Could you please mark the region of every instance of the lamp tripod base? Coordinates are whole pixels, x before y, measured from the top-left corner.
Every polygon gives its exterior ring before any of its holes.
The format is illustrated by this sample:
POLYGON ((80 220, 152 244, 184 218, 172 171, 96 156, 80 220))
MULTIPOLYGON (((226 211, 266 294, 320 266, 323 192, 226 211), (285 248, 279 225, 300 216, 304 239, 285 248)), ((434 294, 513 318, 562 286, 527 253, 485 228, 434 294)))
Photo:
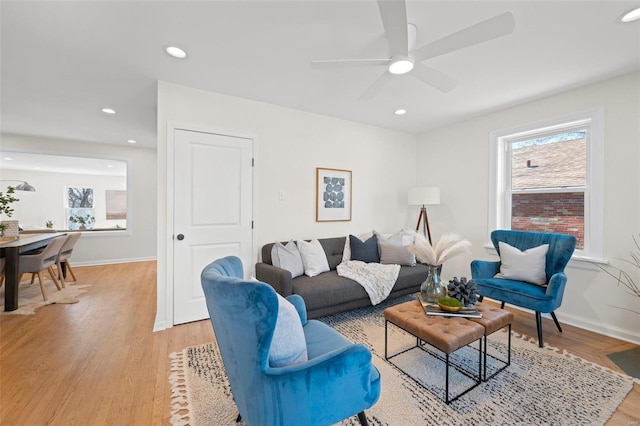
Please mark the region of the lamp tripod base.
POLYGON ((425 237, 428 237, 429 244, 432 245, 432 241, 431 236, 426 207, 423 205, 421 208, 416 227, 416 232, 418 232, 422 223, 423 227, 423 230, 425 237))

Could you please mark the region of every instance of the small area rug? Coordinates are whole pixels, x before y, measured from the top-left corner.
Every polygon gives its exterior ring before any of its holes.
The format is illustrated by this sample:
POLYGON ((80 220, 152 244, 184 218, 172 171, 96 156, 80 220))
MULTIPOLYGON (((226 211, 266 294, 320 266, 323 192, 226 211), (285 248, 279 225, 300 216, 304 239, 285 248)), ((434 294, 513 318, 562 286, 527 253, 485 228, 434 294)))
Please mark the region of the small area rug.
POLYGON ((31 284, 25 279, 19 287, 18 294, 19 298, 17 311, 4 312, 4 304, 5 286, 0 287, 0 315, 28 315, 35 314, 36 309, 51 304, 71 304, 79 302, 78 296, 86 292, 86 288, 91 285, 72 285, 67 282, 60 292, 50 279, 45 279, 45 289, 48 299, 45 303, 43 299, 40 287, 36 278, 35 282, 31 284))
MULTIPOLYGON (((384 321, 382 310, 387 307, 410 299, 406 298, 320 319, 354 342, 362 342, 372 350, 374 363, 381 373, 382 383, 380 400, 366 413, 371 425, 478 425, 482 424, 571 425, 598 425, 606 422, 632 388, 635 379, 551 347, 539 348, 535 340, 512 333, 512 363, 506 369, 449 405, 443 403, 444 383, 444 364, 417 348, 391 359, 411 376, 406 375, 395 366, 384 360, 384 321)), ((213 343, 188 348, 171 354, 172 415, 171 420, 172 425, 234 425, 238 412, 233 400, 217 345, 213 343)), ((415 344, 414 338, 390 325, 389 353, 396 353, 415 344)), ((498 332, 490 337, 490 353, 505 358, 507 332, 498 332)), ((459 374, 452 373, 450 386, 454 392, 469 385, 468 378, 459 374)), ((465 363, 465 358, 477 362, 477 350, 470 348, 464 348, 469 353, 459 352, 457 361, 465 363)), ((340 425, 359 425, 355 416, 340 423, 340 425)), ((489 373, 500 365, 493 359, 489 364, 489 373)))

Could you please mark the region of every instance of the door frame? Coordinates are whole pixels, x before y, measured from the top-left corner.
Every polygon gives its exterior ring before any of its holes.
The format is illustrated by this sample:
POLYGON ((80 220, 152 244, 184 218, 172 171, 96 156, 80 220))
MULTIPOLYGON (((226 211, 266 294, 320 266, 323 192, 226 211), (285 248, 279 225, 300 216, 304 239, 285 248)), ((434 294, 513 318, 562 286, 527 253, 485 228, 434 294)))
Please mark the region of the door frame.
MULTIPOLYGON (((174 134, 176 130, 181 130, 213 134, 224 136, 241 138, 253 140, 253 156, 254 160, 252 178, 252 211, 253 223, 251 249, 252 255, 252 268, 254 268, 258 257, 256 246, 256 236, 259 223, 257 215, 257 181, 258 163, 257 159, 258 149, 258 138, 254 135, 200 125, 174 122, 167 122, 166 176, 166 191, 164 195, 166 201, 165 205, 166 217, 164 239, 159 234, 158 243, 165 247, 164 268, 165 292, 164 296, 166 316, 163 328, 158 323, 154 329, 173 327, 174 323, 174 266, 173 262, 174 252, 173 248, 174 196, 174 183, 175 141, 174 134)), ((158 274, 158 292, 161 292, 160 274, 158 274)), ((158 293, 158 302, 161 303, 161 297, 158 293)), ((163 267, 159 263, 158 270, 163 267)))

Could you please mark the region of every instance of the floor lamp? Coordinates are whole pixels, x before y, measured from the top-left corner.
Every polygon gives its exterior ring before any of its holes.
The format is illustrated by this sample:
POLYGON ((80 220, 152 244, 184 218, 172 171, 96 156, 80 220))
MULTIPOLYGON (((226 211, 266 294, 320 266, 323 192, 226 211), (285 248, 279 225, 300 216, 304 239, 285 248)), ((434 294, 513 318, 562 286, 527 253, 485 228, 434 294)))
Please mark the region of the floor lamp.
POLYGON ((408 197, 408 204, 421 206, 419 215, 416 227, 416 231, 419 231, 420 225, 423 224, 423 231, 429 242, 432 246, 432 242, 427 213, 426 205, 440 205, 440 192, 439 187, 417 187, 409 190, 408 197))

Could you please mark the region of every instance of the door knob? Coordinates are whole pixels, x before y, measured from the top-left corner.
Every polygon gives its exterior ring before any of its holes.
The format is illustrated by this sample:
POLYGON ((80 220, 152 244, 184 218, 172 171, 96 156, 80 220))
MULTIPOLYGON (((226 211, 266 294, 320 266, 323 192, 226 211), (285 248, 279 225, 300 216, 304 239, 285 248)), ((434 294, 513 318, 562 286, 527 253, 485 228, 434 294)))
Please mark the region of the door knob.
POLYGON ((180 241, 182 241, 184 239, 184 235, 182 234, 178 234, 176 238, 180 241))

